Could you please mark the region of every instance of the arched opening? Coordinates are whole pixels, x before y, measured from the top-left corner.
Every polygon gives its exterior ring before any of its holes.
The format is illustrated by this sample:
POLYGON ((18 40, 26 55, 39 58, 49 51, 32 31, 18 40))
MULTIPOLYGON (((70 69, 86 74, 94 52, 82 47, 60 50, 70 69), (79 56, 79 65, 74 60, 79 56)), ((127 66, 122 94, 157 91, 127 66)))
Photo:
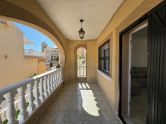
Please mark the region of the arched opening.
MULTIPOLYGON (((1 17, 0 19, 1 37, 1 41, 0 41, 2 49, 1 50, 1 56, 3 57, 1 63, 1 74, 1 82, 0 86, 1 88, 24 79, 43 73, 46 71, 51 70, 47 68, 63 67, 65 63, 65 55, 63 47, 59 41, 50 33, 42 28, 39 27, 28 22, 22 21, 12 18, 5 17, 1 17), (35 46, 36 49, 36 47, 40 47, 41 51, 36 51, 33 49, 25 49, 24 44, 24 42, 27 42, 31 44, 31 41, 34 42, 30 39, 24 39, 24 35, 21 29, 18 28, 15 24, 15 23, 29 27, 44 35, 49 38, 51 42, 57 46, 57 48, 51 49, 49 47, 46 48, 46 52, 47 50, 49 54, 49 58, 47 66, 46 62, 42 59, 46 59, 44 55, 45 55, 45 52, 42 52, 42 45, 40 42, 40 46, 35 46), (7 74, 8 76, 12 75, 11 76, 10 78, 6 78, 7 74), (51 65, 50 67, 50 63, 52 63, 51 65), (44 65, 46 65, 46 66, 45 68, 44 65), (58 50, 58 52, 55 51, 58 50), (30 66, 31 68, 28 67, 30 66)), ((34 36, 31 37, 35 37, 35 34, 34 36)))
MULTIPOLYGON (((14 111, 16 111, 16 119, 17 121, 21 121, 21 114, 22 109, 27 109, 27 111, 30 111, 30 102, 34 104, 36 103, 32 101, 34 100, 30 100, 29 90, 30 90, 29 86, 31 85, 31 90, 35 89, 35 85, 31 81, 34 80, 38 77, 40 77, 40 80, 38 80, 39 85, 36 85, 37 89, 39 90, 40 88, 40 94, 44 94, 44 85, 45 87, 45 92, 53 92, 55 85, 53 86, 54 83, 60 82, 60 79, 62 79, 61 72, 62 72, 60 66, 63 67, 65 59, 63 47, 58 42, 54 36, 47 32, 50 36, 52 36, 49 41, 47 39, 46 43, 54 42, 49 46, 45 44, 44 43, 42 39, 38 46, 34 46, 34 49, 25 49, 25 44, 30 44, 32 45, 34 41, 32 40, 36 39, 38 43, 38 38, 36 38, 42 36, 40 35, 35 35, 40 33, 45 36, 45 32, 44 34, 40 32, 39 28, 35 27, 36 31, 32 30, 33 26, 22 25, 23 23, 20 24, 20 22, 14 19, 12 20, 6 18, 6 19, 2 18, 4 19, 0 19, 0 47, 1 45, 0 54, 1 58, 0 59, 0 66, 1 70, 0 73, 0 77, 1 81, 0 86, 1 89, 8 89, 5 87, 13 87, 15 82, 19 86, 15 88, 16 94, 11 94, 14 98, 13 102, 14 111), (26 105, 26 107, 21 107, 20 104, 22 103, 20 99, 19 94, 20 92, 25 93, 23 99, 26 105), (33 39, 29 39, 29 37, 25 37, 25 32, 21 29, 23 28, 28 31, 26 32, 34 31, 30 34, 34 34, 30 37, 33 39), (47 54, 49 58, 48 63, 49 68, 47 71, 47 54), (58 48, 53 47, 49 47, 54 45, 52 44, 55 44, 58 48), (25 27, 22 27, 22 28, 15 24, 19 24, 25 27), (41 75, 45 75, 47 74, 48 75, 42 78, 41 79, 41 75), (56 71, 54 70, 59 70, 55 73, 51 73, 56 71), (26 82, 27 80, 32 80, 30 81, 31 82, 26 82), (24 84, 24 86, 20 86, 20 84, 24 84), (49 85, 49 89, 46 89, 48 85, 49 85), (57 64, 53 62, 58 62, 58 64, 57 64), (55 69, 55 68, 59 68, 60 69, 55 69), (39 49, 37 48, 40 47, 39 49), (48 55, 47 53, 48 50, 48 55), (57 74, 59 75, 54 75, 57 74), (54 77, 56 76, 57 78, 54 77), (52 84, 49 83, 51 82, 52 84)), ((0 123, 9 123, 11 119, 7 116, 9 115, 8 112, 7 112, 9 108, 6 104, 1 107, 0 114, 0 123)), ((2 102, 6 103, 6 97, 2 102)), ((0 99, 0 104, 2 104, 1 100, 0 99)), ((6 94, 10 94, 10 92, 6 94)), ((3 95, 2 93, 1 96, 3 95)))
POLYGON ((86 52, 86 48, 84 47, 79 47, 78 49, 77 47, 76 54, 76 79, 79 80, 86 80, 87 76, 87 64, 86 57, 87 59, 86 52))
POLYGON ((4 16, 0 15, 0 20, 5 20, 14 22, 22 24, 30 27, 42 33, 48 37, 57 47, 59 50, 59 55, 58 59, 61 66, 62 67, 66 66, 65 65, 65 50, 63 45, 59 40, 59 38, 58 38, 53 34, 48 31, 42 27, 32 23, 31 22, 18 19, 11 17, 4 16))

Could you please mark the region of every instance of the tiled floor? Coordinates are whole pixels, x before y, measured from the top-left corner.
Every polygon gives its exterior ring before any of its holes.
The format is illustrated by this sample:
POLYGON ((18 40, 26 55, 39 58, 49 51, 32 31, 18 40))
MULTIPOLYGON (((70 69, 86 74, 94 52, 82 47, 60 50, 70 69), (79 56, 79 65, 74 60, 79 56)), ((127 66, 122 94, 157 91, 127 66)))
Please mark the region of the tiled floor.
POLYGON ((131 99, 131 109, 130 118, 128 117, 124 117, 124 120, 129 124, 146 124, 146 113, 147 103, 146 105, 147 101, 146 102, 147 98, 147 93, 146 95, 147 90, 146 88, 142 88, 141 90, 141 94, 140 95, 132 96, 131 99))
POLYGON ((131 120, 133 123, 134 124, 146 124, 146 110, 147 106, 146 108, 147 104, 146 106, 147 100, 146 102, 147 98, 146 94, 147 90, 146 88, 142 88, 141 90, 141 94, 136 96, 132 96, 131 99, 131 120))
POLYGON ((49 105, 47 112, 45 112, 39 121, 38 124, 121 124, 117 116, 113 111, 112 108, 101 91, 101 90, 96 83, 74 83, 66 85, 65 85, 62 91, 59 96, 55 98, 55 103, 54 101, 50 107, 49 105))

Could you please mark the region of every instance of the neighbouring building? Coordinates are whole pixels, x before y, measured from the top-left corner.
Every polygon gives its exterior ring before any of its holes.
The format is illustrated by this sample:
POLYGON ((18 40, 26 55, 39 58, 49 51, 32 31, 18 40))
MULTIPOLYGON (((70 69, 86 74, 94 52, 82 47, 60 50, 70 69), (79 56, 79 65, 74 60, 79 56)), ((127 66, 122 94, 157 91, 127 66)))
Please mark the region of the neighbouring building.
POLYGON ((47 43, 43 42, 42 41, 41 47, 43 54, 44 52, 45 58, 45 63, 48 70, 52 67, 58 67, 59 65, 59 52, 58 48, 52 48, 47 45, 47 43))

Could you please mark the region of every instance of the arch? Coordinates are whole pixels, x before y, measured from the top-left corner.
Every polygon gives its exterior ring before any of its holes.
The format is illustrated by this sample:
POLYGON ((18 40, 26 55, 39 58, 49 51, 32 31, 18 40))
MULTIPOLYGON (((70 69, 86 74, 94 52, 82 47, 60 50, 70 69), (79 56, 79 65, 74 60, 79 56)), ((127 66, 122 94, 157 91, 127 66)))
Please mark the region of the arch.
POLYGON ((22 8, 7 1, 2 0, 1 2, 0 0, 0 18, 3 19, 16 22, 19 23, 29 26, 41 32, 47 36, 55 43, 59 50, 60 57, 59 62, 60 60, 60 65, 63 67, 65 64, 65 52, 64 45, 62 41, 62 38, 60 38, 57 32, 50 26, 46 23, 40 18, 27 10, 22 8))

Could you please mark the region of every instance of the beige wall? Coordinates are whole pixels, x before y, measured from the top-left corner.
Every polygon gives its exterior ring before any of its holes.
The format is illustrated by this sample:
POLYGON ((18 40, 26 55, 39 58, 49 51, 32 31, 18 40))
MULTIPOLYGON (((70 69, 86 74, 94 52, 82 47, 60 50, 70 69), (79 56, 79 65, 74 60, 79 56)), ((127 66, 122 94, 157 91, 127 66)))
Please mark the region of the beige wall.
POLYGON ((119 93, 119 33, 128 26, 139 18, 154 7, 162 1, 163 0, 125 0, 123 4, 120 7, 104 30, 98 38, 97 41, 97 46, 99 47, 101 43, 103 43, 111 34, 112 44, 112 60, 111 58, 112 66, 112 73, 111 80, 105 78, 99 73, 98 72, 97 79, 97 80, 99 84, 103 90, 107 97, 112 103, 116 111, 118 111, 119 93))
MULTIPOLYGON (((38 74, 38 58, 29 57, 25 57, 24 62, 23 68, 24 70, 24 77, 29 77, 35 75, 33 74, 38 74)), ((20 71, 19 73, 21 73, 20 71)))
POLYGON ((67 81, 72 82, 70 81, 74 81, 76 72, 75 70, 76 65, 75 61, 76 63, 75 57, 76 53, 75 53, 77 48, 81 46, 85 46, 87 50, 87 79, 89 81, 96 81, 96 76, 97 62, 97 58, 96 41, 94 40, 90 41, 67 41, 67 46, 68 46, 66 54, 66 73, 67 81))

